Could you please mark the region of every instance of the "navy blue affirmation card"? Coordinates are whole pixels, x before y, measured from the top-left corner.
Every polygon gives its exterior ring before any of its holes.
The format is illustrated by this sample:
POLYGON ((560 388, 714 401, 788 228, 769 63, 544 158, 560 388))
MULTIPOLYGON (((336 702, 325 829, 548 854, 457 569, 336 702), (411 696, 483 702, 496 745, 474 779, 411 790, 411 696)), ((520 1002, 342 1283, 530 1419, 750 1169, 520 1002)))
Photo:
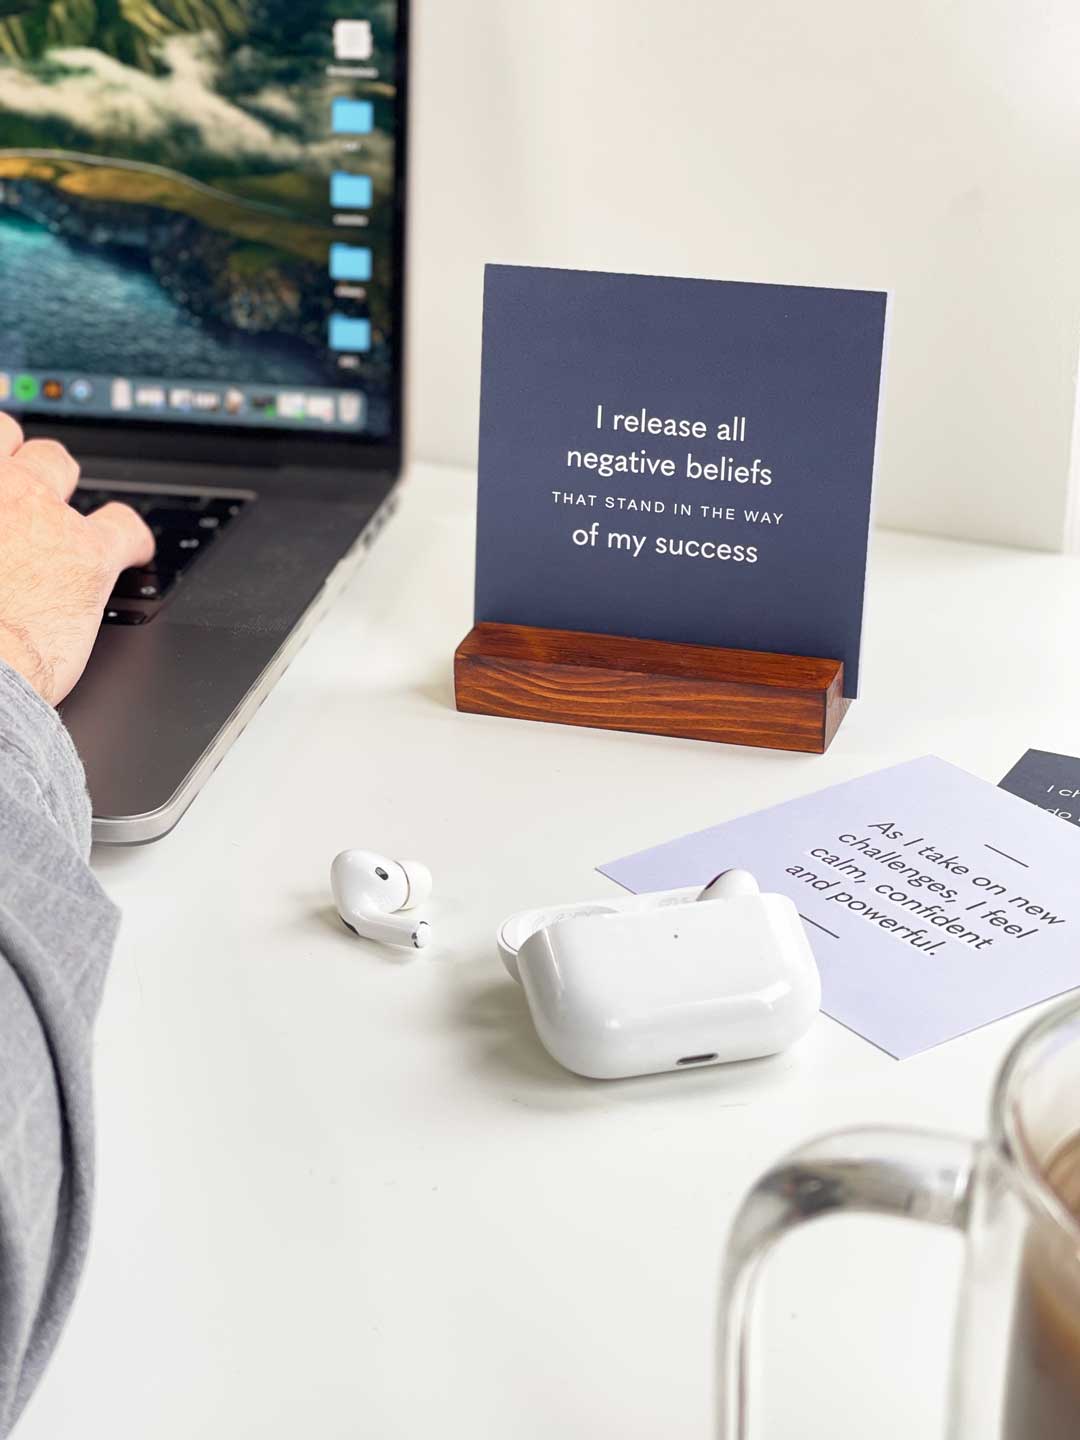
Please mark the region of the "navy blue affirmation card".
POLYGON ((857 694, 868 534, 886 313, 885 293, 491 265, 485 278, 475 619, 844 660, 846 694, 857 694))
POLYGON ((1080 824, 1080 758, 1034 749, 1029 749, 1000 782, 1000 787, 1074 824, 1080 824))

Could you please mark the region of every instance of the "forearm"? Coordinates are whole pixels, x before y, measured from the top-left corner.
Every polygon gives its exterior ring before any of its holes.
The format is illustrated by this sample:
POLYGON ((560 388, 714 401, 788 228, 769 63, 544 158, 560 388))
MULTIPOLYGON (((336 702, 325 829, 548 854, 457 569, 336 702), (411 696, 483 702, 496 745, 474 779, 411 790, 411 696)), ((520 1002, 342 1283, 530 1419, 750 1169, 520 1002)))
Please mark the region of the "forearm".
POLYGON ((90 812, 80 763, 58 718, 16 673, 0 662, 0 1436, 6 1434, 24 1406, 52 1350, 71 1302, 87 1246, 93 1171, 90 1037, 119 917, 89 870, 90 812))

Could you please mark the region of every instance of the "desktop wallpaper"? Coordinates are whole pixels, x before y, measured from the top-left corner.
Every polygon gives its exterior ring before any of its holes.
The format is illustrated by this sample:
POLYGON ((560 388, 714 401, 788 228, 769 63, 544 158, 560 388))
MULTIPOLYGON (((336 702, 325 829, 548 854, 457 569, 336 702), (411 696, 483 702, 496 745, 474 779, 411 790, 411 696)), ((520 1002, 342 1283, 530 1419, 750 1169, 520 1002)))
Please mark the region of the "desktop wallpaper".
MULTIPOLYGON (((187 384, 355 387, 366 394, 366 430, 386 434, 390 426, 391 365, 395 3, 387 0, 0 0, 0 369, 158 378, 187 384), (339 22, 366 21, 367 50, 340 46, 336 37, 339 22), (363 245, 366 269, 343 267, 351 285, 331 277, 331 246, 345 256, 359 254, 363 245)), ((93 389, 68 384, 63 406, 93 389)))

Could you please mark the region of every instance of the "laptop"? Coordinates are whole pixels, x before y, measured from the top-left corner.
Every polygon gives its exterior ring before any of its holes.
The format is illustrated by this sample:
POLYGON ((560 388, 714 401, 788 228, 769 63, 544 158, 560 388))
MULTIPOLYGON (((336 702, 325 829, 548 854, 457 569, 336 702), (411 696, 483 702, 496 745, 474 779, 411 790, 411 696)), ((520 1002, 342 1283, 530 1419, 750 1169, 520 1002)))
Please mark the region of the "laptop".
POLYGON ((73 504, 84 512, 117 498, 139 509, 158 539, 154 562, 119 576, 87 671, 61 710, 85 764, 98 841, 139 844, 162 836, 174 826, 392 512, 401 459, 407 2, 402 0, 209 0, 74 9, 60 0, 13 0, 0 6, 0 406, 17 414, 26 432, 62 439, 83 464, 73 504))

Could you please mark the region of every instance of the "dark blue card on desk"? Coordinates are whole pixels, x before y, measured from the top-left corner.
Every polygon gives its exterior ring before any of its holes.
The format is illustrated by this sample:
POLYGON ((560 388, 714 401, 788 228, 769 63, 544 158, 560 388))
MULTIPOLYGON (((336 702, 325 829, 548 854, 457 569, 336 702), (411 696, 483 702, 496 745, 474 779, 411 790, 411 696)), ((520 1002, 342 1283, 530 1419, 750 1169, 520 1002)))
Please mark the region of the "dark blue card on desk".
POLYGON ((1080 758, 1039 750, 1029 749, 1000 782, 1000 787, 1026 800, 1075 825, 1080 823, 1080 758))
POLYGON ((485 278, 475 619, 844 660, 846 694, 857 693, 868 534, 886 314, 885 293, 492 265, 485 278))

